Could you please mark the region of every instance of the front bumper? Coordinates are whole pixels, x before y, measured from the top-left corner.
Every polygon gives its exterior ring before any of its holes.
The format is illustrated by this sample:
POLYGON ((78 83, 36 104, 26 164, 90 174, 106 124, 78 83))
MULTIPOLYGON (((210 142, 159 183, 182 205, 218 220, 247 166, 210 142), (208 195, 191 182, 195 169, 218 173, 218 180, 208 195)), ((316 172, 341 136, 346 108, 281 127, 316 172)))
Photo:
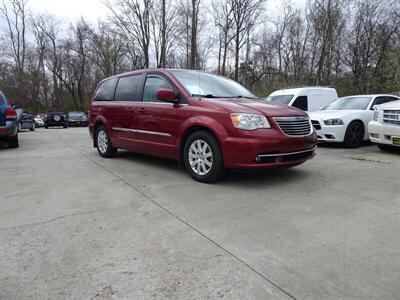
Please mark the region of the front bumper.
POLYGON ((323 120, 319 120, 313 119, 312 122, 317 133, 317 138, 318 142, 333 142, 340 143, 344 142, 346 129, 346 125, 340 125, 328 126, 324 124, 323 120), (316 123, 317 121, 320 125, 315 125, 316 123))
POLYGON ((272 129, 264 130, 265 137, 228 137, 222 144, 225 167, 237 169, 263 169, 288 166, 300 164, 314 157, 316 153, 316 137, 315 133, 303 137, 287 136, 283 134, 278 130, 272 129))
POLYGON ((68 122, 66 121, 46 121, 45 124, 45 126, 50 126, 48 127, 57 126, 67 126, 68 124, 68 122))
POLYGON ((71 120, 67 122, 70 124, 68 125, 73 126, 88 126, 88 122, 83 120, 71 120))
POLYGON ((393 137, 400 137, 400 127, 396 126, 385 125, 375 121, 371 121, 368 125, 368 129, 371 142, 375 143, 380 144, 390 145, 400 147, 397 145, 393 145, 393 137))

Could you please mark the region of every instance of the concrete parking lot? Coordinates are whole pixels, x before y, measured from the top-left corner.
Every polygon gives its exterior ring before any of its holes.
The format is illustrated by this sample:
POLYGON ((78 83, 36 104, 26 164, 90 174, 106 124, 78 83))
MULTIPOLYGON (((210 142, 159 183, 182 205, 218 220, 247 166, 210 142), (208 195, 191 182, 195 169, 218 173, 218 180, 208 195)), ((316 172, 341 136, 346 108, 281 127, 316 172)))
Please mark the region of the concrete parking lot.
POLYGON ((400 154, 380 152, 373 144, 352 150, 335 147, 320 147, 317 158, 297 168, 259 174, 233 173, 220 183, 208 185, 195 182, 173 162, 123 151, 114 159, 101 159, 93 147, 86 128, 40 130, 20 133, 20 149, 0 149, 0 299, 278 299, 396 299, 400 293, 400 154))

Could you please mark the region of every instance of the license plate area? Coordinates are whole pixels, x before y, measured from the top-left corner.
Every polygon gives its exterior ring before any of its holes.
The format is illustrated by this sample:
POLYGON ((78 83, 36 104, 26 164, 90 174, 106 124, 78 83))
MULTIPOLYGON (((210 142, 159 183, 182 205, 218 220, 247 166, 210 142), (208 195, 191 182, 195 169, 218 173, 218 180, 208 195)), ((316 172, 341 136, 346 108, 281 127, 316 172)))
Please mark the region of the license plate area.
POLYGON ((392 141, 393 145, 400 146, 400 137, 392 137, 392 141))

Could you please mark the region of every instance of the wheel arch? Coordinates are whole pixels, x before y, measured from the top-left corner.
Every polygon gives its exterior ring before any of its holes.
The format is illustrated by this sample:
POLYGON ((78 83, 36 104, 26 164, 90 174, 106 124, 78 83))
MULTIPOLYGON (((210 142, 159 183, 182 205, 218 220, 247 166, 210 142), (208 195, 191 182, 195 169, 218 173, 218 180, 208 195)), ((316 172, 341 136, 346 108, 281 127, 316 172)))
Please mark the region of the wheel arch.
POLYGON ((211 128, 211 126, 208 126, 204 124, 192 124, 192 125, 185 128, 181 135, 181 137, 179 141, 178 156, 178 160, 180 167, 184 167, 184 150, 185 144, 187 140, 194 132, 201 131, 206 131, 213 135, 215 137, 219 144, 221 148, 222 158, 223 156, 223 144, 222 144, 220 136, 217 134, 216 130, 211 128))
POLYGON ((101 119, 103 118, 99 118, 95 120, 93 127, 93 147, 97 147, 97 129, 101 126, 103 126, 107 128, 105 120, 101 119))
POLYGON ((365 134, 368 133, 368 127, 367 129, 368 124, 365 124, 363 120, 361 118, 357 118, 355 119, 350 122, 349 123, 346 129, 346 133, 347 131, 347 130, 350 126, 351 125, 354 123, 359 123, 363 125, 363 130, 364 136, 365 138, 365 134))

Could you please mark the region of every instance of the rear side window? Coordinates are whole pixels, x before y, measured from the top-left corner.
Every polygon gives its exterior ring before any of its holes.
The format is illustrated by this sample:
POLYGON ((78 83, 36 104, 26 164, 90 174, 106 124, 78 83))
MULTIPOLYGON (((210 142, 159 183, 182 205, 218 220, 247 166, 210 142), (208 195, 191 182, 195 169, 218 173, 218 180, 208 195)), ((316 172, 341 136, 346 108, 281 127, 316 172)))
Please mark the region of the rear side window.
POLYGON ((308 97, 306 96, 298 96, 294 102, 293 102, 292 106, 300 109, 304 111, 308 111, 308 97))
POLYGON ((112 78, 102 82, 98 88, 94 97, 94 101, 113 101, 115 89, 115 85, 117 80, 116 78, 112 78))
POLYGON ((139 101, 139 92, 143 76, 144 75, 134 75, 130 76, 124 77, 119 78, 117 86, 115 93, 115 101, 139 101))

